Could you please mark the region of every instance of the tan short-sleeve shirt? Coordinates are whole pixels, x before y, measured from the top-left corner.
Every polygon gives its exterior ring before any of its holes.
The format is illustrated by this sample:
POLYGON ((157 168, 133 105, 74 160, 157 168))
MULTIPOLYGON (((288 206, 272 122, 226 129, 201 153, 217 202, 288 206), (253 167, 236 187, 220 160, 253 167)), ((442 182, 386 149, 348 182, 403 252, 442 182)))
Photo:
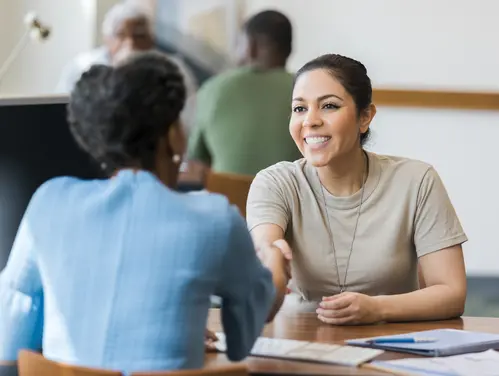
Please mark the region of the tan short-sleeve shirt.
POLYGON ((252 183, 247 202, 247 221, 250 230, 261 224, 269 223, 278 225, 285 231, 285 237, 293 251, 291 287, 297 295, 297 303, 317 302, 324 296, 330 296, 338 293, 346 278, 346 290, 373 295, 398 294, 410 292, 419 288, 417 271, 418 257, 455 245, 464 243, 467 239, 441 180, 433 167, 420 161, 369 153, 369 173, 365 185, 358 224, 348 267, 347 265, 362 194, 362 189, 350 197, 335 197, 322 188, 316 170, 303 159, 293 162, 281 162, 260 172, 252 183))

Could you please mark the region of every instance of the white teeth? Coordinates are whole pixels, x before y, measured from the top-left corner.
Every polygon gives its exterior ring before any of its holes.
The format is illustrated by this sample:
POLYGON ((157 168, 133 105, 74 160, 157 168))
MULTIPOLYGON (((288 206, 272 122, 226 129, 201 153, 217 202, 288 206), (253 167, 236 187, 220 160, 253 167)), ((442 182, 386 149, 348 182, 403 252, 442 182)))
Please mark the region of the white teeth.
POLYGON ((305 140, 306 143, 309 144, 320 144, 325 142, 329 140, 332 137, 306 137, 305 140))

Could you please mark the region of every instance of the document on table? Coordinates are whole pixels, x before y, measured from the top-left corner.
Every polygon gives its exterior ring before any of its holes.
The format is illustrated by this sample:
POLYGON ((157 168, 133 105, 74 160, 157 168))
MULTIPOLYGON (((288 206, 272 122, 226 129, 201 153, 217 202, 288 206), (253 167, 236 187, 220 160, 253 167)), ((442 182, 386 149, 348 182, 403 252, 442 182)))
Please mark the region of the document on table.
POLYGON ((446 357, 420 358, 411 358, 388 361, 375 361, 371 362, 369 367, 402 375, 427 376, 471 376, 475 375, 486 376, 499 376, 499 352, 492 350, 488 350, 484 352, 464 354, 446 357))

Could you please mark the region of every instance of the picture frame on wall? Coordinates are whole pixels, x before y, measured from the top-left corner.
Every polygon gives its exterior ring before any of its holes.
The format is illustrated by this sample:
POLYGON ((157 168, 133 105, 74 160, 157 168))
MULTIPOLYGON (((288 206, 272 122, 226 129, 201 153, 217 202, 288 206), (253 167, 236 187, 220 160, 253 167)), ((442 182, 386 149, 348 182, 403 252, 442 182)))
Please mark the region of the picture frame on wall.
POLYGON ((160 42, 203 67, 215 73, 225 70, 233 65, 235 50, 242 22, 244 0, 163 0, 155 2, 156 36, 160 42))

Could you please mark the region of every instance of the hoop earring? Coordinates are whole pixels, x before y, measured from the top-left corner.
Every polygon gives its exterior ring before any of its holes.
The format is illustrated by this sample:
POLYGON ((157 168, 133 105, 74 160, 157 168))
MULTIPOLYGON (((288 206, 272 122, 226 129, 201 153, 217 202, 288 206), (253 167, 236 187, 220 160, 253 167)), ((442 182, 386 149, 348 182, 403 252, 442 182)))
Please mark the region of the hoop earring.
POLYGON ((181 156, 178 154, 174 154, 172 158, 173 163, 178 164, 181 162, 181 156))

